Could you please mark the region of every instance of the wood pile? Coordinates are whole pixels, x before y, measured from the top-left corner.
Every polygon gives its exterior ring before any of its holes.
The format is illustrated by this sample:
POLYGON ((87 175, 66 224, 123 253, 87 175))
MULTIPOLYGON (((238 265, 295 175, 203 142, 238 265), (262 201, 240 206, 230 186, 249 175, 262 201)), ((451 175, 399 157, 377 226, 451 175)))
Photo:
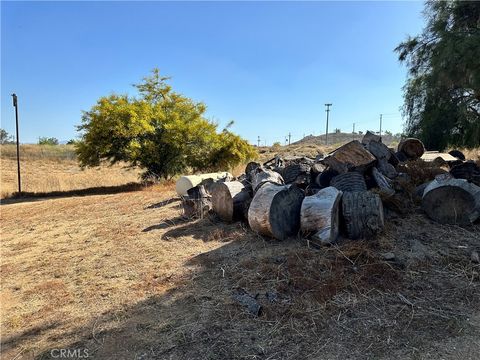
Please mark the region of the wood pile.
MULTIPOLYGON (((216 181, 206 190, 203 184, 199 185, 192 196, 200 198, 196 203, 202 212, 210 208, 224 222, 245 221, 253 231, 261 235, 282 240, 300 234, 314 244, 329 244, 335 242, 340 235, 350 239, 371 238, 381 232, 385 224, 384 207, 399 212, 411 206, 402 204, 406 197, 403 185, 411 180, 408 174, 402 170, 419 160, 426 151, 420 140, 411 138, 403 140, 396 149, 388 148, 374 132, 367 132, 361 142, 354 140, 338 148, 329 154, 312 159, 306 157, 284 158, 277 156, 262 164, 253 162, 246 166, 245 173, 234 181, 216 181)), ((452 161, 445 161, 451 168, 449 173, 437 176, 433 181, 417 186, 409 195, 416 192, 421 199, 423 209, 430 218, 440 223, 453 224, 469 224, 480 218, 480 169, 475 163, 466 161, 460 151, 451 151, 452 161)))

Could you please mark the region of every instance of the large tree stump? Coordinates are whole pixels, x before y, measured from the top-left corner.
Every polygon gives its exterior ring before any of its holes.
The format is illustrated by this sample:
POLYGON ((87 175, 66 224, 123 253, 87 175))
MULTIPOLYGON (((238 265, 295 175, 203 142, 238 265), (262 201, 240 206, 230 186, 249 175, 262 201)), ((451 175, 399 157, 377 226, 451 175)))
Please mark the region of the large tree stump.
POLYGON ((354 171, 363 172, 374 164, 376 159, 369 151, 365 149, 359 141, 355 140, 340 147, 331 154, 322 160, 322 163, 327 165, 332 169, 340 173, 344 173, 350 171, 354 171))
POLYGON ((304 192, 296 186, 281 185, 270 183, 265 183, 257 191, 250 205, 248 212, 248 221, 252 230, 262 235, 273 237, 282 240, 286 238, 297 234, 300 227, 300 212, 301 206, 304 196, 304 192))
POLYGON ((187 196, 181 196, 184 212, 184 216, 191 218, 196 216, 202 218, 212 209, 211 196, 208 194, 203 185, 197 185, 187 191, 187 196))
POLYGON ((480 187, 463 179, 455 179, 450 176, 440 175, 435 178, 425 189, 423 193, 422 203, 422 207, 430 218, 442 224, 459 224, 461 225, 473 223, 480 215, 480 187))
POLYGON ((216 184, 212 191, 212 204, 213 210, 223 221, 230 222, 243 219, 245 213, 250 203, 251 199, 250 193, 243 183, 236 181, 230 182, 220 182, 216 184))
POLYGON ((365 191, 367 190, 367 186, 363 175, 357 172, 350 172, 341 174, 334 177, 331 182, 331 186, 332 186, 344 192, 365 191))
POLYGON ((425 148, 423 144, 419 139, 413 138, 408 138, 401 141, 398 146, 398 151, 404 153, 409 159, 414 160, 419 158, 424 154, 425 150, 425 148))
POLYGON ((384 226, 384 221, 383 204, 378 194, 375 194, 369 191, 362 192, 347 192, 342 195, 342 203, 343 217, 348 238, 352 239, 367 238, 367 239, 372 237, 382 230, 384 226))
POLYGON ((339 229, 339 218, 340 200, 343 193, 332 186, 321 190, 314 195, 305 197, 302 204, 301 211, 301 230, 304 235, 318 241, 323 244, 331 243, 335 241, 338 235, 339 229))
POLYGON ((316 177, 315 182, 318 186, 322 188, 330 186, 331 182, 332 179, 339 174, 338 172, 332 169, 326 169, 326 170, 322 172, 316 177))
POLYGON ((249 174, 251 180, 252 188, 254 193, 265 183, 269 182, 282 185, 285 183, 282 177, 279 173, 272 170, 266 169, 262 167, 258 167, 249 174))

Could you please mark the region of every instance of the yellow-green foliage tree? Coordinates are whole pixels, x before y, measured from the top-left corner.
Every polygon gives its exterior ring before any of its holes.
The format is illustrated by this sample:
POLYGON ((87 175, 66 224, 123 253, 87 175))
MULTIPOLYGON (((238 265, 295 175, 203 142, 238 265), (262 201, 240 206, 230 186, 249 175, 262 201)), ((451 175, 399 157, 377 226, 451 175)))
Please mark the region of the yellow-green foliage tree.
POLYGON ((243 139, 227 130, 217 132, 217 125, 203 117, 207 107, 202 103, 198 103, 174 91, 167 82, 169 78, 161 76, 158 69, 154 69, 151 76, 144 78, 142 83, 135 85, 139 93, 137 97, 116 94, 100 98, 90 111, 83 112, 82 123, 78 128, 81 134, 80 140, 75 144, 80 166, 98 166, 103 160, 111 163, 124 162, 145 169, 143 178, 168 178, 185 171, 207 171, 226 170, 256 157, 255 149, 243 139))

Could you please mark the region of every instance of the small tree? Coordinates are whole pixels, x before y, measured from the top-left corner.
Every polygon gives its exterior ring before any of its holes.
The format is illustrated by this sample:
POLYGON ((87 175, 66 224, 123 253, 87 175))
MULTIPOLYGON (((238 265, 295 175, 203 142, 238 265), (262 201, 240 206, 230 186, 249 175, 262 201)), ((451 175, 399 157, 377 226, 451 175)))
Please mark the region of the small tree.
POLYGON ((40 145, 58 145, 59 143, 58 139, 54 137, 40 137, 38 143, 40 145))
POLYGON ((91 110, 83 113, 82 122, 78 129, 81 133, 81 138, 75 145, 81 167, 99 165, 101 161, 118 162, 126 162, 144 169, 143 178, 167 178, 189 170, 198 171, 227 169, 257 156, 254 148, 238 136, 225 129, 217 134, 217 124, 203 117, 207 107, 202 103, 198 103, 174 91, 167 82, 169 78, 160 76, 159 69, 154 69, 152 75, 143 79, 142 83, 134 85, 139 92, 139 97, 130 97, 126 95, 112 95, 100 98, 91 110))
POLYGON ((0 129, 0 144, 7 144, 12 142, 13 137, 5 130, 1 128, 0 129))
POLYGON ((277 141, 278 142, 274 142, 272 146, 272 150, 277 151, 279 151, 281 148, 281 143, 277 141))

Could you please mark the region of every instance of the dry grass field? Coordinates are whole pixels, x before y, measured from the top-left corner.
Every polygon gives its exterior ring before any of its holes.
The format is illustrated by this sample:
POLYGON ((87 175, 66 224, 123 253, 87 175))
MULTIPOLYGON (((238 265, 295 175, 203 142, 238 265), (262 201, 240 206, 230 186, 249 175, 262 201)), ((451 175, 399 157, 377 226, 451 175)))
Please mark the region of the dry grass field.
MULTIPOLYGON (((83 170, 79 168, 72 146, 66 145, 51 146, 45 145, 21 145, 21 156, 22 186, 23 192, 33 193, 65 192, 102 186, 107 187, 121 186, 130 183, 139 182, 139 170, 130 168, 120 165, 109 166, 107 165, 95 168, 90 168, 83 170)), ((17 177, 16 149, 14 145, 0 145, 1 159, 1 197, 5 198, 10 196, 18 190, 17 177)))
MULTIPOLYGON (((402 216, 387 211, 387 226, 381 235, 370 241, 341 241, 337 246, 310 249, 303 238, 294 238, 281 242, 262 238, 253 233, 243 223, 225 224, 212 217, 196 220, 185 220, 172 185, 157 185, 135 191, 101 195, 15 199, 2 203, 1 209, 1 359, 58 359, 59 349, 86 351, 91 359, 457 359, 477 359, 480 349, 480 265, 471 261, 472 251, 480 251, 480 223, 465 227, 438 225, 415 209, 402 216), (240 289, 249 292, 262 306, 260 317, 253 316, 231 297, 240 289)), ((102 170, 95 181, 77 186, 103 186, 102 170)), ((65 166, 72 159, 56 160, 51 166, 65 166)), ((112 178, 123 178, 112 173, 112 178)))
POLYGON ((470 261, 471 251, 479 250, 480 224, 463 228, 437 225, 416 212, 401 218, 390 214, 385 232, 372 242, 341 242, 339 246, 317 249, 307 248, 305 241, 296 238, 281 242, 260 238, 240 223, 228 225, 211 218, 192 221, 183 220, 178 202, 169 188, 152 186, 142 191, 33 201, 2 206, 1 278, 2 282, 2 359, 47 359, 56 356, 55 348, 87 349, 91 359, 344 359, 349 358, 476 359, 480 350, 480 267, 470 261), (231 298, 239 287, 257 298, 263 309, 261 316, 255 318, 231 298), (382 255, 387 252, 395 253, 395 259, 388 261, 382 255))

